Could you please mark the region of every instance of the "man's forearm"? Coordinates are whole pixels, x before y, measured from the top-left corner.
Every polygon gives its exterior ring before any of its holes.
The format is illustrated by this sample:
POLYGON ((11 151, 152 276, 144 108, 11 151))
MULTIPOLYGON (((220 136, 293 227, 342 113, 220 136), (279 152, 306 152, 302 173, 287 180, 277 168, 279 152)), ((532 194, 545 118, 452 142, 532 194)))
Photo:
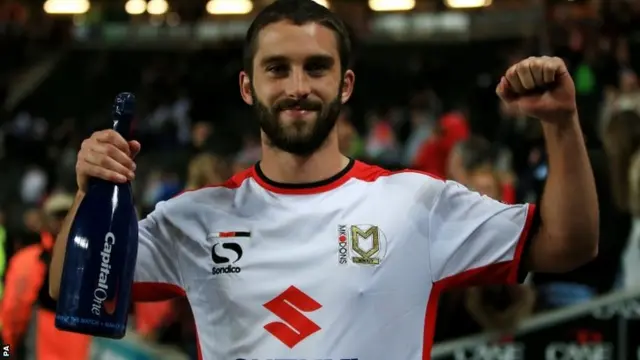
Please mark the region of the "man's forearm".
POLYGON ((572 269, 593 258, 597 252, 598 233, 599 229, 598 220, 598 203, 594 178, 579 122, 577 113, 570 120, 542 122, 547 149, 549 172, 541 203, 541 214, 542 224, 538 234, 541 247, 554 248, 552 252, 559 255, 558 268, 540 270, 561 271, 572 269))
POLYGON ((84 196, 83 192, 78 191, 76 194, 74 203, 69 211, 57 236, 54 246, 52 260, 50 265, 49 280, 49 294, 54 299, 58 298, 66 249, 67 241, 70 229, 79 206, 84 196))

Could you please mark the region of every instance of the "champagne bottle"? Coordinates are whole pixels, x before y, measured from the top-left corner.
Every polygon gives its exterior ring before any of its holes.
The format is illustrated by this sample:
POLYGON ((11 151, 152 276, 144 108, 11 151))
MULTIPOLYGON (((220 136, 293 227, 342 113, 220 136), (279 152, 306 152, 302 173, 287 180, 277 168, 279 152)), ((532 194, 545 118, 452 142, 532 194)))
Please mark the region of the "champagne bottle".
MULTIPOLYGON (((55 326, 62 330, 110 338, 123 338, 126 331, 138 244, 138 224, 130 183, 118 183, 92 178, 72 224, 68 238, 55 320, 55 326)), ((123 136, 126 141, 130 140, 135 101, 135 97, 130 93, 121 93, 116 98, 112 109, 113 129, 123 136)))

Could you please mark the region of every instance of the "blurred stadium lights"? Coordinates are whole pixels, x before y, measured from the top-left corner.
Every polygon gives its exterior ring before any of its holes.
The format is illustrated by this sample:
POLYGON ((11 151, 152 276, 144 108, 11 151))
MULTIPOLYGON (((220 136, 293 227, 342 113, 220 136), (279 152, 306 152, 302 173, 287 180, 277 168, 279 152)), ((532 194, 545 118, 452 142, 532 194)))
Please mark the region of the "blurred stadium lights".
POLYGON ((160 15, 164 14, 168 11, 169 7, 169 6, 166 0, 150 0, 146 5, 146 9, 149 14, 154 15, 160 15))
POLYGON ((315 2, 327 8, 331 7, 329 6, 329 2, 326 0, 312 0, 315 2))
POLYGON ((458 9, 469 8, 476 8, 487 7, 492 4, 492 0, 445 0, 445 5, 450 8, 458 9))
POLYGON ((147 4, 145 0, 128 0, 125 4, 125 10, 128 14, 133 15, 139 15, 145 12, 147 8, 147 4))
POLYGON ((43 7, 44 11, 49 14, 82 14, 87 13, 90 7, 90 4, 88 0, 45 0, 43 7))
POLYGON ((412 10, 415 6, 415 0, 369 0, 368 3, 371 10, 380 12, 393 11, 405 11, 412 10))
POLYGON ((222 15, 226 15, 245 14, 250 13, 253 9, 253 3, 249 0, 210 0, 206 5, 206 11, 211 14, 222 15))

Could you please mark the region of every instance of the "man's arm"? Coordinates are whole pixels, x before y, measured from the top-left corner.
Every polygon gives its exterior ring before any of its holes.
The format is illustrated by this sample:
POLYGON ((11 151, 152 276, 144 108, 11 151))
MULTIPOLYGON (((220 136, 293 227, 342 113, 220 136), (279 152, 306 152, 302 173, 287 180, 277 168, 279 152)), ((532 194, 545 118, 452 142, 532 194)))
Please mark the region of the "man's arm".
POLYGON ((525 258, 525 269, 544 272, 559 272, 571 270, 597 256, 597 247, 599 226, 598 207, 595 183, 577 113, 575 85, 563 61, 559 58, 543 57, 531 57, 511 67, 500 81, 496 91, 507 107, 514 109, 523 114, 540 120, 543 128, 549 164, 549 175, 541 201, 540 212, 541 224, 531 243, 525 258))
POLYGON ((57 300, 59 293, 63 267, 65 256, 67 240, 70 229, 80 204, 85 194, 81 191, 77 191, 74 202, 65 219, 59 233, 58 234, 54 245, 49 274, 49 294, 53 299, 57 300))
POLYGON ((555 58, 528 58, 510 68, 500 82, 496 91, 507 106, 515 108, 521 113, 542 120, 549 160, 549 178, 539 207, 528 205, 507 206, 469 191, 456 183, 431 181, 418 201, 426 210, 426 224, 418 225, 430 245, 429 258, 432 281, 446 287, 492 283, 512 283, 523 280, 526 271, 557 272, 569 271, 596 257, 599 226, 597 196, 593 176, 577 115, 574 85, 562 60, 555 58))
POLYGON ((562 272, 572 270, 597 256, 599 233, 598 203, 594 179, 577 114, 573 114, 570 119, 551 122, 543 121, 543 127, 549 162, 549 174, 539 208, 541 223, 527 250, 524 265, 527 270, 543 272, 562 272))

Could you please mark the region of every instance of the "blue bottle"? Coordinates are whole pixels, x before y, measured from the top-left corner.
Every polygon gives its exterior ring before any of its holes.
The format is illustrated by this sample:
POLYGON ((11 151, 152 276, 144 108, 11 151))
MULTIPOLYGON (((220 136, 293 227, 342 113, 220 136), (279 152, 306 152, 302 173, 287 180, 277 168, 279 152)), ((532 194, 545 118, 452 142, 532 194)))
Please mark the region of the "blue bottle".
MULTIPOLYGON (((133 201, 131 183, 118 184, 99 179, 90 179, 86 194, 80 205, 70 230, 68 238, 55 320, 55 325, 58 329, 95 336, 120 339, 125 336, 138 246, 138 223, 133 201)), ((113 128, 129 141, 135 102, 134 96, 129 93, 122 93, 116 97, 113 107, 113 128)))

